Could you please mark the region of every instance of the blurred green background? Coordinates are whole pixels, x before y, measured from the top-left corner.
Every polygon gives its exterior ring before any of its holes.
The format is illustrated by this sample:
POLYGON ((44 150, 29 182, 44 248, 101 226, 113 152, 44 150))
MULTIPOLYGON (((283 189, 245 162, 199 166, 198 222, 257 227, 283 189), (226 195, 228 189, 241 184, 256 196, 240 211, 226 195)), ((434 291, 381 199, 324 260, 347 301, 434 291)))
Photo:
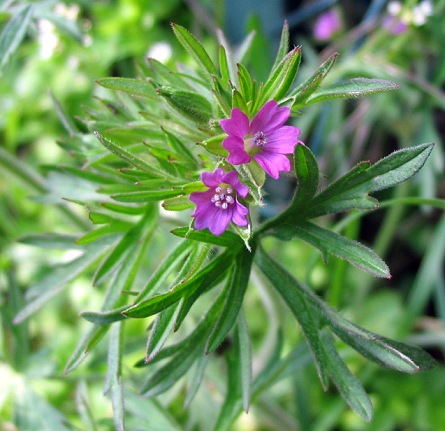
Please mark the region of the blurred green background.
MULTIPOLYGON (((101 348, 74 372, 64 376, 64 367, 87 326, 78 313, 98 306, 101 293, 90 286, 93 267, 69 281, 68 287, 22 324, 14 325, 12 319, 24 305, 26 288, 42 279, 56 263, 71 261, 76 252, 38 249, 20 242, 22 236, 53 231, 75 236, 91 227, 85 212, 61 199, 80 185, 59 182, 53 166, 78 164, 77 157, 58 144, 72 127, 83 127, 76 119, 94 105, 94 97, 105 93, 94 81, 105 76, 135 77, 148 55, 172 66, 178 62, 192 63, 170 31, 171 20, 190 29, 215 56, 218 50, 214 30, 221 27, 230 42, 237 46, 251 30, 257 33, 248 67, 260 81, 271 67, 284 18, 289 21, 293 44, 303 46, 302 80, 334 50, 342 54, 330 78, 332 82, 343 77, 366 76, 394 80, 401 90, 354 101, 328 103, 306 110, 296 124, 302 129, 302 139, 318 157, 321 172, 333 179, 361 160, 374 161, 396 149, 433 141, 437 144, 426 166, 414 179, 378 196, 382 200, 411 196, 422 198, 445 198, 443 142, 445 134, 445 1, 431 2, 432 12, 420 23, 415 8, 424 2, 411 1, 399 2, 406 29, 395 35, 383 23, 393 13, 387 1, 308 1, 186 0, 44 1, 32 2, 3 0, 0 5, 0 280, 1 331, 0 336, 0 430, 114 430, 110 400, 102 395, 106 348, 101 348), (313 31, 321 14, 334 9, 340 18, 337 30, 321 41, 313 31)), ((445 431, 445 371, 443 366, 445 342, 445 283, 444 274, 445 218, 439 209, 411 204, 387 207, 339 226, 347 235, 368 244, 387 261, 394 278, 378 281, 335 259, 324 265, 317 254, 301 243, 278 244, 270 240, 267 245, 281 262, 353 321, 373 331, 423 346, 441 363, 436 369, 419 375, 404 375, 374 367, 344 347, 344 355, 372 398, 376 410, 374 422, 367 424, 350 411, 334 389, 324 394, 295 322, 277 301, 267 313, 257 311, 261 292, 252 291, 247 298, 246 313, 260 364, 264 354, 258 347, 273 344, 278 325, 283 327, 287 351, 299 346, 294 360, 271 387, 257 398, 250 412, 241 416, 232 430, 311 430, 445 431), (260 342, 269 335, 269 344, 260 342)), ((142 377, 129 368, 143 353, 146 335, 143 321, 129 326, 135 344, 124 367, 130 377, 126 399, 128 430, 208 430, 221 399, 222 379, 217 365, 212 368, 194 403, 183 410, 181 385, 158 399, 141 399, 130 383, 142 377)), ((264 214, 266 218, 286 204, 292 185, 284 182, 275 189, 270 185, 271 198, 264 214)), ((159 250, 167 248, 171 240, 167 233, 159 238, 159 250)))

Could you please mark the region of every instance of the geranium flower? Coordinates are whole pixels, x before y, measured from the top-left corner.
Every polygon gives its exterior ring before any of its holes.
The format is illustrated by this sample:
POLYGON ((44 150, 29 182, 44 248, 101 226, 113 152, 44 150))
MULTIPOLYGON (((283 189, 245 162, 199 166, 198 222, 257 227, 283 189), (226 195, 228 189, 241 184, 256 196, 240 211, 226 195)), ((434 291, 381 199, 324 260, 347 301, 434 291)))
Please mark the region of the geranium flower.
POLYGON ((292 168, 286 154, 293 154, 295 145, 303 143, 298 138, 301 130, 292 126, 284 126, 290 115, 290 107, 278 107, 278 103, 272 100, 266 103, 250 123, 246 114, 236 107, 231 110, 231 118, 220 120, 221 127, 228 135, 224 140, 222 144, 230 153, 227 159, 229 163, 236 165, 249 163, 252 158, 272 177, 278 179, 280 171, 288 172, 292 168))
POLYGON ((201 180, 209 189, 203 192, 195 192, 190 195, 190 200, 196 204, 196 209, 192 215, 195 219, 194 228, 200 230, 207 228, 215 235, 219 236, 226 230, 228 225, 231 221, 238 226, 247 226, 248 222, 247 215, 249 210, 238 201, 238 196, 246 197, 249 191, 248 187, 240 182, 237 174, 234 170, 226 173, 221 168, 217 168, 214 172, 205 172, 201 174, 201 180))

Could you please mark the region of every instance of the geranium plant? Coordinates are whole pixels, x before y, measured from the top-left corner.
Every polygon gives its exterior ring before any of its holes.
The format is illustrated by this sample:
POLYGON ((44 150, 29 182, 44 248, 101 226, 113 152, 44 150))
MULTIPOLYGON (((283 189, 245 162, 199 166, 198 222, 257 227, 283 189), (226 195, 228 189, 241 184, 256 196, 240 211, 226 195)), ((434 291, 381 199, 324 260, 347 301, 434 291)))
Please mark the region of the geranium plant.
MULTIPOLYGON (((223 354, 227 357, 227 388, 222 408, 212 427, 216 430, 230 429, 231 423, 274 378, 293 357, 283 355, 280 337, 268 363, 253 376, 249 323, 243 315, 243 300, 254 272, 282 298, 299 324, 309 347, 324 389, 332 382, 350 407, 366 421, 372 420, 373 410, 370 399, 337 350, 336 337, 376 364, 412 374, 435 363, 422 349, 374 334, 352 323, 328 305, 268 252, 263 240, 269 236, 284 241, 303 241, 318 249, 325 260, 334 255, 377 277, 390 278, 390 269, 373 250, 318 223, 317 218, 352 210, 374 210, 380 205, 371 193, 396 185, 419 172, 434 146, 428 143, 396 151, 376 163, 362 162, 321 190, 318 164, 298 120, 308 105, 338 98, 352 98, 396 89, 398 85, 382 79, 354 78, 322 87, 323 81, 338 57, 335 53, 302 82, 297 77, 302 52, 298 46, 289 51, 289 31, 285 24, 276 60, 266 82, 257 82, 242 63, 249 41, 235 55, 220 34, 219 58, 216 65, 202 45, 187 29, 172 23, 173 32, 198 65, 197 71, 180 64, 176 72, 149 58, 141 79, 101 78, 97 84, 120 94, 116 100, 100 100, 105 109, 88 109, 88 115, 81 119, 86 129, 83 133, 70 128, 70 136, 60 142, 80 163, 57 169, 58 174, 73 177, 83 185, 83 197, 63 196, 68 200, 86 208, 94 229, 76 238, 59 235, 50 237, 59 248, 76 248, 81 254, 72 261, 60 267, 28 292, 29 303, 16 318, 17 323, 27 318, 74 277, 94 265, 94 286, 106 286, 101 309, 82 313, 82 317, 92 324, 66 366, 67 373, 76 368, 111 328, 109 339, 108 370, 105 392, 111 395, 117 429, 124 429, 124 409, 122 363, 125 359, 126 323, 132 319, 144 319, 151 324, 146 349, 136 366, 146 369, 144 382, 138 384, 142 396, 155 396, 167 391, 194 366, 184 404, 190 404, 205 374, 206 365, 225 340, 232 340, 223 354), (259 209, 268 204, 263 191, 266 177, 274 182, 282 173, 296 179, 294 194, 285 211, 260 223, 259 209), (137 275, 143 270, 148 248, 155 247, 159 233, 168 233, 171 248, 144 282, 137 275), (191 308, 198 303, 202 314, 195 316, 191 308), (175 343, 169 342, 176 330, 175 343)), ((37 244, 43 242, 34 237, 23 240, 37 244)))

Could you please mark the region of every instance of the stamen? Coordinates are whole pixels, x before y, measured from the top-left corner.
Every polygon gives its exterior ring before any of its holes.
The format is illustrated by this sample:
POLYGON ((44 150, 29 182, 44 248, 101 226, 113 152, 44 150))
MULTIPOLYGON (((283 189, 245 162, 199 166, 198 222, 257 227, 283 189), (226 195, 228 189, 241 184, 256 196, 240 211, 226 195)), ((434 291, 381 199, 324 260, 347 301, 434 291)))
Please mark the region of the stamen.
POLYGON ((261 132, 256 132, 253 137, 253 141, 256 146, 263 146, 267 144, 267 138, 266 134, 260 131, 261 132))
POLYGON ((219 186, 215 188, 215 194, 211 197, 211 201, 215 206, 224 210, 226 210, 227 209, 229 205, 233 205, 235 202, 235 198, 231 195, 235 192, 234 191, 231 187, 223 187, 219 186))

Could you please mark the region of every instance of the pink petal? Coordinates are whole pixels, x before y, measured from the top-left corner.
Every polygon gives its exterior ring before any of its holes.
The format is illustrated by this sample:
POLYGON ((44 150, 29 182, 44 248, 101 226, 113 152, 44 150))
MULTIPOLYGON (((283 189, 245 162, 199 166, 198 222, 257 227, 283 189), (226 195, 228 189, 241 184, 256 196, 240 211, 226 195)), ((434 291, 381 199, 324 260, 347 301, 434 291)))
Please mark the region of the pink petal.
POLYGON ((237 108, 233 108, 231 112, 231 119, 225 119, 219 121, 220 125, 223 130, 230 135, 236 137, 243 139, 247 135, 249 128, 249 122, 248 118, 244 112, 237 108))
POLYGON ((215 187, 219 185, 224 174, 224 172, 221 168, 217 168, 214 172, 203 172, 201 175, 201 179, 206 186, 211 187, 215 187))
POLYGON ((276 101, 273 100, 266 103, 256 115, 252 121, 250 125, 249 131, 252 136, 257 132, 260 131, 267 134, 271 133, 285 124, 288 119, 290 115, 290 108, 286 107, 279 107, 276 101))
POLYGON ((274 152, 282 154, 292 154, 294 151, 294 147, 299 143, 298 138, 300 134, 300 129, 292 126, 283 126, 271 134, 267 136, 267 143, 265 148, 269 152, 274 152))
POLYGON ((223 180, 224 183, 229 184, 234 188, 239 195, 243 197, 243 198, 247 196, 249 189, 246 185, 242 184, 239 180, 238 175, 236 171, 230 171, 224 175, 223 180))
POLYGON ((237 225, 240 226, 247 226, 248 224, 247 213, 248 215, 248 209, 237 201, 236 202, 236 206, 234 210, 233 211, 232 218, 232 222, 237 225))
POLYGON ((291 167, 289 159, 284 155, 276 153, 270 153, 266 151, 262 152, 253 156, 257 162, 264 170, 268 174, 274 179, 278 179, 280 171, 289 172, 291 167))
POLYGON ((244 147, 244 143, 243 139, 237 137, 233 137, 229 136, 224 140, 222 144, 224 148, 228 150, 230 154, 227 159, 231 164, 235 165, 249 163, 251 159, 247 152, 245 151, 244 147))
POLYGON ((231 220, 231 215, 232 215, 230 210, 224 210, 213 205, 213 209, 209 210, 209 211, 206 215, 207 220, 206 221, 206 226, 208 227, 212 234, 219 236, 227 229, 227 227, 231 220))

